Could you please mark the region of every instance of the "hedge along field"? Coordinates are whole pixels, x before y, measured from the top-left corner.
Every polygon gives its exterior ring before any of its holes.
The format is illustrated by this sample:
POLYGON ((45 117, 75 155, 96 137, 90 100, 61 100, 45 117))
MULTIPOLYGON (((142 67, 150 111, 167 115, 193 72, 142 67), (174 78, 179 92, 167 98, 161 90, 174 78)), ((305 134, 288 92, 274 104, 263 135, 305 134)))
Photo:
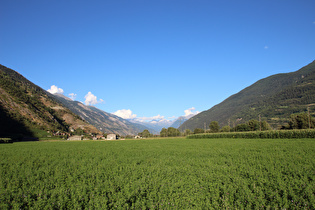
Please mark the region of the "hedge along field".
POLYGON ((251 208, 292 208, 315 209, 315 162, 314 158, 315 150, 315 143, 314 139, 207 139, 157 139, 155 140, 105 141, 51 142, 23 142, 0 145, 0 209, 25 209, 29 208, 44 209, 96 208, 101 209, 187 209, 230 208, 234 209, 251 208))
POLYGON ((315 138, 315 129, 300 129, 298 130, 281 130, 261 131, 239 132, 235 132, 213 133, 207 133, 195 134, 187 136, 186 138, 191 139, 199 139, 206 138, 204 139, 215 138, 240 138, 255 139, 259 138, 264 139, 288 139, 297 138, 295 139, 304 138, 315 138))

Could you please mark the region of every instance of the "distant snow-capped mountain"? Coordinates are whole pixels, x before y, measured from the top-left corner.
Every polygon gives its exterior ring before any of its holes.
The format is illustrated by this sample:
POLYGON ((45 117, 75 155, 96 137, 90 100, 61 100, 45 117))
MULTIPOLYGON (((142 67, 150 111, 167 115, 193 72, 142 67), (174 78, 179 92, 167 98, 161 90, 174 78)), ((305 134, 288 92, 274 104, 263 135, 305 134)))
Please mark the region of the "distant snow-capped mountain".
POLYGON ((136 118, 132 119, 129 119, 130 122, 140 124, 152 129, 155 131, 154 134, 159 134, 162 129, 162 128, 166 128, 171 127, 178 128, 186 121, 195 115, 196 114, 192 114, 185 116, 181 116, 173 120, 168 120, 164 119, 160 120, 142 121, 140 121, 136 118))
POLYGON ((175 120, 173 122, 170 126, 171 127, 178 128, 186 121, 195 115, 196 114, 192 114, 185 116, 181 116, 179 117, 175 120))
POLYGON ((149 128, 155 132, 152 133, 157 134, 159 134, 162 129, 162 128, 166 128, 170 127, 170 125, 175 121, 165 120, 160 120, 144 121, 140 121, 136 119, 129 119, 130 122, 140 124, 148 128, 149 128))
POLYGON ((89 106, 85 105, 81 102, 75 101, 67 97, 62 94, 53 94, 54 97, 61 103, 73 112, 79 116, 87 122, 94 126, 101 131, 107 133, 113 133, 125 136, 126 135, 136 135, 146 129, 149 129, 150 132, 153 132, 150 129, 138 123, 132 123, 113 114, 108 113, 93 106, 89 106))

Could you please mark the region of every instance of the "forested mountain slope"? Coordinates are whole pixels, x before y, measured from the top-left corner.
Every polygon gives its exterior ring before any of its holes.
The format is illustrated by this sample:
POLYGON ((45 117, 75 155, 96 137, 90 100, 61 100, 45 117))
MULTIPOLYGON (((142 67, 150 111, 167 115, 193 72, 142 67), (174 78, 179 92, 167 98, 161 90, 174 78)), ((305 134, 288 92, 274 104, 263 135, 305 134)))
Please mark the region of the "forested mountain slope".
POLYGON ((238 93, 231 96, 219 104, 206 111, 202 112, 186 121, 180 128, 181 130, 186 129, 204 128, 204 122, 208 126, 211 121, 218 121, 221 126, 228 125, 230 121, 230 126, 245 122, 252 119, 258 119, 261 115, 261 120, 265 120, 275 128, 286 122, 291 114, 306 111, 309 104, 310 106, 311 113, 314 113, 315 107, 311 105, 315 103, 315 61, 295 72, 273 75, 258 81, 252 85, 244 89, 238 93))
POLYGON ((58 100, 65 106, 71 110, 71 111, 79 116, 87 122, 93 125, 103 132, 106 133, 113 133, 118 134, 123 136, 130 135, 136 135, 144 130, 149 128, 139 124, 132 123, 113 114, 108 113, 97 108, 92 106, 87 106, 77 101, 74 101, 62 95, 58 94, 54 94, 54 96, 58 100))
POLYGON ((85 122, 78 116, 73 113, 56 100, 51 94, 31 82, 17 72, 2 65, 0 65, 0 112, 1 118, 0 133, 0 137, 10 136, 20 134, 20 135, 31 136, 33 135, 32 130, 37 129, 54 132, 60 131, 61 132, 68 132, 70 130, 82 129, 89 133, 101 133, 95 127, 85 122))

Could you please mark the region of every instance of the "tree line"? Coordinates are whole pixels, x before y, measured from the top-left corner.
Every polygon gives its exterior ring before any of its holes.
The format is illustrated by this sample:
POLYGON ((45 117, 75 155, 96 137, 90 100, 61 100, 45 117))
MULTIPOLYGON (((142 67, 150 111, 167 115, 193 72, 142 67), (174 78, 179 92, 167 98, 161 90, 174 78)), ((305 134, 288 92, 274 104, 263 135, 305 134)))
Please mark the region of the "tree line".
MULTIPOLYGON (((228 126, 224 126, 220 128, 219 124, 216 120, 209 123, 209 129, 195 128, 193 132, 189 129, 184 130, 184 132, 180 132, 180 130, 174 127, 164 128, 160 131, 160 137, 170 137, 185 136, 193 134, 204 133, 232 132, 260 131, 273 130, 267 121, 260 121, 252 119, 244 123, 239 124, 233 127, 228 126)), ((315 118, 310 115, 311 114, 305 113, 297 113, 290 116, 289 122, 285 125, 281 126, 280 130, 281 129, 310 129, 315 128, 315 118)), ((148 130, 145 130, 137 135, 141 136, 146 138, 154 136, 148 130)))

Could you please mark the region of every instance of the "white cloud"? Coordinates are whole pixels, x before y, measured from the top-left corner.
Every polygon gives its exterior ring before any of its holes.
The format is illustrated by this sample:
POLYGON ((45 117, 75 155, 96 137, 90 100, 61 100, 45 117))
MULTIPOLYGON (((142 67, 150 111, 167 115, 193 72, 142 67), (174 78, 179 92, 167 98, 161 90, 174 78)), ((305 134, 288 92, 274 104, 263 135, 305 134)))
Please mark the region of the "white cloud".
POLYGON ((90 92, 88 92, 88 94, 84 97, 85 99, 85 104, 88 105, 93 105, 99 103, 103 103, 104 101, 105 100, 101 99, 98 101, 96 96, 90 92))
MULTIPOLYGON (((146 124, 146 123, 154 125, 162 125, 167 127, 168 126, 172 123, 178 118, 174 116, 170 117, 161 116, 160 114, 150 117, 137 117, 137 115, 133 113, 130 109, 121 109, 123 110, 118 110, 111 114, 114 114, 124 119, 128 119, 133 121, 134 122, 142 123, 146 124)), ((185 113, 185 118, 188 119, 193 116, 201 112, 197 111, 195 111, 195 107, 192 107, 184 111, 185 113)))
POLYGON ((139 117, 135 120, 141 121, 139 122, 152 121, 164 121, 166 120, 164 116, 158 115, 151 117, 139 117))
POLYGON ((269 49, 269 46, 265 46, 264 48, 265 50, 269 49))
POLYGON ((71 99, 74 100, 75 100, 75 99, 77 95, 78 94, 71 93, 69 94, 68 94, 71 99))
POLYGON ((163 122, 169 122, 171 121, 167 119, 166 120, 164 116, 158 115, 150 117, 137 117, 137 115, 133 113, 130 109, 121 109, 123 110, 118 110, 111 114, 115 114, 115 115, 120 117, 124 119, 131 119, 137 122, 148 122, 153 124, 163 122))
POLYGON ((168 119, 172 120, 178 118, 175 116, 171 116, 173 117, 168 117, 168 119))
POLYGON ((63 94, 64 93, 63 89, 56 87, 58 86, 52 85, 50 89, 46 90, 50 93, 53 94, 63 94))
POLYGON ((123 109, 121 110, 117 110, 117 111, 112 114, 114 114, 124 119, 132 119, 136 118, 137 115, 132 113, 132 111, 130 109, 126 110, 127 109, 123 109))
POLYGON ((184 111, 185 115, 185 117, 191 116, 190 117, 199 113, 201 112, 197 111, 193 111, 195 110, 195 107, 192 107, 184 111))

